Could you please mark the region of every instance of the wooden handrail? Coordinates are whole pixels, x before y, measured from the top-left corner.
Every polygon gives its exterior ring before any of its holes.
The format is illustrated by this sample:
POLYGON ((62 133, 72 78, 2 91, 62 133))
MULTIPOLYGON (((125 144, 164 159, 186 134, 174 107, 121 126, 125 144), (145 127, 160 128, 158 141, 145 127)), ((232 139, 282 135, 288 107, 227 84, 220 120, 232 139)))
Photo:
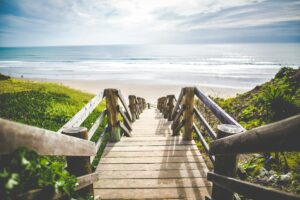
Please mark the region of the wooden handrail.
MULTIPOLYGON (((104 129, 100 135, 100 136, 96 143, 95 142, 96 147, 96 151, 98 151, 102 143, 105 136, 106 133, 107 135, 108 129, 108 125, 106 125, 104 129)), ((93 160, 92 158, 91 160, 93 160)))
POLYGON ((208 132, 212 139, 216 139, 217 137, 217 135, 206 120, 205 119, 198 109, 196 108, 194 108, 194 113, 196 116, 198 120, 200 120, 208 132))
POLYGON ((215 161, 215 157, 213 155, 209 154, 209 146, 205 140, 205 138, 204 138, 202 133, 200 131, 195 124, 193 124, 193 128, 199 139, 205 151, 209 157, 212 163, 216 162, 215 161))
POLYGON ((300 144, 299 146, 300 136, 299 132, 300 128, 300 115, 297 115, 268 125, 263 126, 238 134, 221 139, 213 141, 210 145, 210 154, 216 155, 219 154, 235 154, 246 153, 267 152, 290 151, 300 151, 300 144))
POLYGON ((96 131, 103 121, 106 114, 107 114, 107 110, 105 109, 96 120, 90 129, 88 133, 88 140, 90 140, 96 131))
POLYGON ((131 122, 132 120, 132 116, 130 112, 129 108, 124 98, 123 97, 123 96, 120 90, 118 90, 118 96, 126 112, 126 114, 131 122))
MULTIPOLYGON (((93 194, 93 183, 98 180, 98 173, 92 173, 91 162, 99 149, 101 145, 107 145, 103 143, 106 139, 107 134, 109 134, 111 141, 115 142, 119 140, 121 136, 121 131, 127 136, 131 136, 131 129, 132 115, 120 91, 115 89, 105 89, 104 93, 100 93, 95 96, 61 128, 56 132, 5 120, 0 118, 0 141, 3 143, 0 147, 0 154, 7 154, 11 153, 20 147, 26 147, 37 152, 38 154, 42 155, 65 156, 67 163, 67 170, 72 174, 78 177, 78 183, 75 190, 80 190, 84 194, 93 194), (95 109, 102 100, 105 95, 106 99, 106 107, 95 121, 89 131, 83 127, 79 127, 95 109), (107 115, 108 122, 98 140, 95 142, 90 141, 96 131, 103 122, 107 115), (125 113, 118 104, 118 98, 125 110, 125 113), (123 119, 124 123, 120 123, 119 119, 119 113, 123 119)), ((146 108, 146 102, 144 98, 139 97, 134 99, 134 106, 137 116, 146 108)), ((22 195, 22 198, 30 198, 44 193, 44 189, 38 189, 22 195)), ((61 198, 63 194, 53 194, 52 198, 61 198)))
POLYGON ((56 132, 60 133, 65 129, 73 127, 79 127, 82 123, 93 111, 102 100, 103 98, 103 92, 100 92, 92 99, 77 113, 61 128, 56 132))
POLYGON ((118 107, 119 112, 121 115, 124 121, 125 126, 130 130, 128 131, 132 131, 131 123, 127 117, 127 116, 124 112, 121 107, 118 107))
MULTIPOLYGON (((193 130, 197 135, 205 151, 210 158, 214 166, 214 173, 209 173, 207 178, 213 182, 212 195, 211 199, 220 200, 230 200, 234 197, 238 197, 236 193, 239 193, 248 197, 256 199, 300 199, 300 197, 290 194, 267 188, 233 178, 236 176, 238 154, 246 153, 269 152, 296 151, 300 151, 300 134, 298 134, 300 129, 300 115, 295 116, 275 123, 260 127, 247 131, 236 121, 207 96, 198 89, 194 87, 194 93, 205 106, 209 108, 216 117, 224 124, 218 125, 218 133, 215 132, 201 113, 197 108, 193 108, 193 113, 189 114, 183 112, 184 106, 191 108, 193 105, 193 101, 187 99, 193 99, 191 88, 183 88, 176 104, 172 112, 172 118, 173 122, 172 127, 173 131, 173 135, 178 135, 180 130, 185 125, 185 120, 190 119, 193 114, 196 118, 204 127, 213 141, 209 145, 206 141, 203 135, 194 122, 192 126, 193 130), (183 98, 185 102, 181 102, 183 98), (190 95, 187 97, 187 92, 190 95)), ((158 99, 157 108, 164 114, 167 107, 164 101, 166 97, 162 97, 158 99)))
POLYGON ((176 113, 179 108, 183 97, 184 96, 183 91, 182 89, 181 91, 176 104, 172 113, 172 118, 173 120, 176 114, 175 111, 176 113))
POLYGON ((10 153, 14 151, 20 147, 27 147, 35 151, 41 155, 71 156, 94 156, 96 153, 95 144, 89 141, 60 134, 52 131, 18 123, 5 120, 0 118, 0 141, 3 143, 0 146, 0 154, 6 154, 10 153), (76 148, 74 148, 74 144, 76 144, 76 148))
POLYGON ((119 122, 120 126, 123 131, 125 136, 130 137, 132 136, 130 132, 127 128, 123 123, 119 122))
POLYGON ((277 200, 300 200, 300 197, 289 193, 279 191, 274 189, 261 186, 251 183, 233 178, 210 172, 208 172, 207 179, 220 187, 224 189, 232 192, 236 192, 245 196, 245 197, 264 200, 264 199, 277 200))
POLYGON ((206 95, 203 93, 197 88, 195 88, 195 93, 198 98, 209 108, 220 121, 225 124, 233 124, 240 127, 241 128, 245 131, 245 129, 235 120, 228 114, 219 106, 206 95))
POLYGON ((184 111, 185 107, 183 105, 175 117, 173 121, 172 128, 173 129, 175 125, 176 124, 177 124, 179 119, 182 115, 184 111))

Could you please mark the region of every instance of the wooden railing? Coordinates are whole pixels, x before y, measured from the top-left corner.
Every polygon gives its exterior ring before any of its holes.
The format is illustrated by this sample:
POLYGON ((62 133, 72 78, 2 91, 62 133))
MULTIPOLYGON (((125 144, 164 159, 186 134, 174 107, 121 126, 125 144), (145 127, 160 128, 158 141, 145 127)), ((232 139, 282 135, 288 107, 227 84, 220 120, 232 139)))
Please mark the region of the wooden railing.
MULTIPOLYGON (((129 137, 131 136, 131 125, 134 121, 142 112, 146 107, 146 101, 142 98, 133 96, 129 96, 129 107, 127 104, 120 91, 115 89, 105 89, 104 92, 99 93, 89 102, 69 121, 60 129, 56 132, 51 131, 6 120, 0 118, 0 154, 7 154, 11 153, 20 147, 26 147, 37 152, 39 155, 62 156, 66 156, 67 166, 67 170, 73 175, 77 176, 77 184, 75 189, 82 194, 93 194, 93 183, 98 181, 98 175, 93 171, 91 163, 102 145, 105 145, 105 137, 111 142, 118 142, 123 135, 129 137), (80 126, 101 102, 104 98, 106 102, 106 107, 95 121, 89 130, 80 126), (96 142, 90 141, 93 136, 102 124, 105 127, 96 142), (103 124, 105 118, 107 118, 107 124, 103 124)), ((44 189, 37 189, 20 196, 20 199, 33 199, 43 197, 44 189)), ((61 198, 61 194, 53 194, 52 199, 56 199, 61 198)), ((46 199, 51 199, 48 195, 46 199)))
POLYGON ((236 178, 238 154, 249 153, 267 152, 300 151, 300 136, 299 132, 300 128, 300 115, 295 116, 278 122, 247 131, 237 122, 213 101, 197 88, 192 87, 188 87, 182 89, 177 101, 173 95, 159 98, 157 102, 157 107, 167 120, 172 121, 172 128, 174 136, 181 134, 184 140, 192 140, 192 132, 196 134, 204 149, 213 164, 214 171, 207 174, 207 179, 213 182, 212 195, 206 199, 225 200, 240 199, 238 193, 248 198, 257 199, 270 199, 275 200, 300 199, 300 197, 292 194, 261 186, 240 180, 236 178), (195 100, 198 100, 222 123, 217 126, 217 131, 214 130, 199 110, 194 106, 195 100), (202 125, 212 141, 209 145, 204 136, 196 125, 197 123, 202 125))

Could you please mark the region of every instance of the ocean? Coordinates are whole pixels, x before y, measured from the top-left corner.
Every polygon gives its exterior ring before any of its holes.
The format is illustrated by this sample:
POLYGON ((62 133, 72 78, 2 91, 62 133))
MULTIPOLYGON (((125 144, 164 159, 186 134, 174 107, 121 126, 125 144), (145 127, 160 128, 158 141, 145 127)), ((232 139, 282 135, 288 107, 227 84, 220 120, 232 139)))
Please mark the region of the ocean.
POLYGON ((15 77, 34 78, 66 80, 111 80, 142 81, 146 83, 202 86, 249 89, 272 78, 282 66, 300 67, 300 44, 196 44, 194 45, 125 45, 79 46, 41 47, 22 47, 0 48, 0 73, 15 77))

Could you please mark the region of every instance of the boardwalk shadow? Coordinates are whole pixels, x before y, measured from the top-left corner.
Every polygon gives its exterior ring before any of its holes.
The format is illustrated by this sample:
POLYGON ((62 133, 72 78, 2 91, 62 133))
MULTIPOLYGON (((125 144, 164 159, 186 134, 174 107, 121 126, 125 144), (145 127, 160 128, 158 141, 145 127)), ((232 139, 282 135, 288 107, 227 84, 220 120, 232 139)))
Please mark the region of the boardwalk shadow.
POLYGON ((165 181, 166 175, 166 171, 170 172, 170 175, 168 172, 169 180, 167 181, 175 181, 176 188, 177 192, 179 198, 189 197, 193 197, 196 199, 204 199, 204 195, 210 194, 211 187, 209 182, 206 179, 207 172, 207 168, 202 158, 196 153, 198 149, 193 150, 194 146, 187 144, 181 140, 181 137, 172 137, 171 134, 170 123, 165 119, 163 119, 160 113, 160 119, 158 125, 156 129, 157 130, 156 135, 161 135, 165 137, 169 136, 173 139, 166 140, 164 152, 163 154, 159 177, 158 181, 165 181), (197 184, 195 177, 199 177, 203 178, 204 183, 197 184), (181 180, 185 177, 185 181, 181 180), (191 190, 194 194, 190 194, 191 190), (167 129, 163 132, 162 129, 167 129))

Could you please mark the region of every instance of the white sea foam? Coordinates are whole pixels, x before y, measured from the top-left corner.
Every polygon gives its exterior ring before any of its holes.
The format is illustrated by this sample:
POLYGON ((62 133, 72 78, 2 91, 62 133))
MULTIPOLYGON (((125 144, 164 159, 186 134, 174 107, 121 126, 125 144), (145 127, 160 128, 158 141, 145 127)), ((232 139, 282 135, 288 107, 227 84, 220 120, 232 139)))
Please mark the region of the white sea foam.
POLYGON ((102 46, 96 47, 73 47, 77 50, 72 52, 72 48, 56 47, 54 52, 52 47, 50 52, 47 48, 17 48, 13 50, 0 49, 0 72, 11 76, 33 78, 64 79, 97 80, 144 80, 155 83, 190 85, 219 86, 230 88, 250 88, 272 78, 279 68, 286 65, 295 66, 300 65, 300 46, 287 44, 284 49, 282 45, 266 45, 258 44, 256 45, 201 45, 142 46, 110 46, 106 47, 102 46))

